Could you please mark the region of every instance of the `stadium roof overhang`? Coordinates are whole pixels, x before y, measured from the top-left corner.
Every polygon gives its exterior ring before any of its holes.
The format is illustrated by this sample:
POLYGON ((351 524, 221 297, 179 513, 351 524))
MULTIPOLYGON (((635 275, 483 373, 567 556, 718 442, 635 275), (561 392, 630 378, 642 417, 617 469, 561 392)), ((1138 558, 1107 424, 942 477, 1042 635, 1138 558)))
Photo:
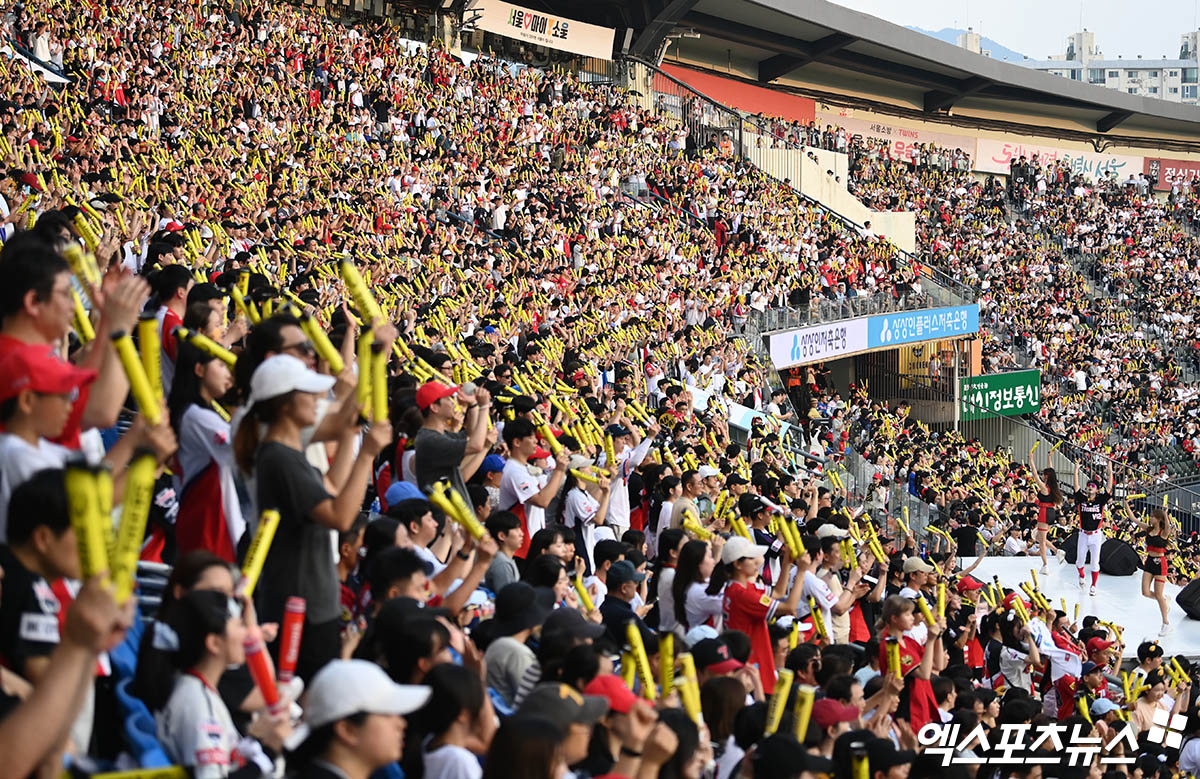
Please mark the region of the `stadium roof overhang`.
POLYGON ((670 37, 671 57, 698 63, 727 64, 731 73, 758 81, 836 92, 867 93, 932 114, 950 110, 1024 114, 1054 118, 1103 134, 1115 128, 1179 134, 1200 134, 1200 108, 1112 90, 985 57, 883 20, 822 0, 552 0, 547 3, 568 16, 632 30, 629 54, 652 59, 670 37))

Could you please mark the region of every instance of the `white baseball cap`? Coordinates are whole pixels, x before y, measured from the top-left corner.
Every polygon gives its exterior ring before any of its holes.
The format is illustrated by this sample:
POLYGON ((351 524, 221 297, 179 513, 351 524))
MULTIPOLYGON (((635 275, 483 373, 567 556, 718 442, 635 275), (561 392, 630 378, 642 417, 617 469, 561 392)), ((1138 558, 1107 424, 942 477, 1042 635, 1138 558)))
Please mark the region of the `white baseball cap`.
POLYGON ((396 684, 378 665, 364 660, 332 660, 318 672, 309 685, 303 721, 293 732, 286 745, 288 749, 295 749, 316 729, 341 720, 360 712, 371 714, 400 715, 411 713, 424 705, 431 694, 429 686, 396 684))
POLYGON ((335 383, 335 377, 319 374, 309 369, 305 363, 293 356, 284 354, 276 354, 263 361, 253 373, 250 383, 249 405, 274 398, 295 391, 314 393, 327 392, 335 383))
POLYGON ((831 523, 825 523, 818 528, 815 535, 819 539, 830 537, 841 539, 849 536, 849 531, 841 529, 831 523))
POLYGON ((698 470, 698 474, 702 480, 703 479, 721 475, 721 471, 709 465, 702 465, 698 470))
POLYGON ((734 536, 727 541, 722 550, 722 562, 728 564, 743 558, 754 557, 763 557, 768 550, 767 546, 753 544, 747 539, 741 536, 734 536))

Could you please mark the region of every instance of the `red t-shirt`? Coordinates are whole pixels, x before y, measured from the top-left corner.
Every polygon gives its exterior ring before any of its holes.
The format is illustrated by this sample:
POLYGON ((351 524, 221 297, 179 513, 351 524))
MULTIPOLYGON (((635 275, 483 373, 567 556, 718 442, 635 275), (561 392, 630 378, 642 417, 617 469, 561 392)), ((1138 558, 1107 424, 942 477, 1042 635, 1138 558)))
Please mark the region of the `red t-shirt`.
MULTIPOLYGON (((79 394, 72 407, 71 412, 61 434, 50 441, 77 451, 80 447, 80 438, 82 418, 88 402, 91 384, 81 387, 79 394)), ((25 343, 8 335, 0 334, 0 353, 11 351, 25 343)))
POLYGON ((767 621, 776 609, 777 603, 766 588, 752 583, 744 584, 730 582, 724 591, 723 608, 726 629, 738 630, 747 634, 751 642, 750 664, 757 662, 765 693, 769 695, 773 690, 776 673, 767 621))

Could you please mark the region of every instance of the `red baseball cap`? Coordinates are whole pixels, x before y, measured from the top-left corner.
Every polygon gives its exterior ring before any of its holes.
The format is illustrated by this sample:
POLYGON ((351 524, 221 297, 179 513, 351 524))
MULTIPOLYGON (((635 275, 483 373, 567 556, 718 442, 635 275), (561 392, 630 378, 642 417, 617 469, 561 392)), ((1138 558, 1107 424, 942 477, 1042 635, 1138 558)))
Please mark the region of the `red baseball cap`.
POLYGON ((858 719, 862 714, 856 707, 838 702, 829 698, 824 698, 814 702, 812 707, 811 718, 823 730, 843 722, 851 722, 858 719))
POLYGON ((1003 601, 1004 608, 1013 608, 1014 601, 1019 599, 1024 604, 1026 608, 1029 608, 1030 604, 1029 602, 1014 592, 1006 596, 1003 601))
POLYGON ((599 675, 586 685, 584 695, 604 697, 609 701, 610 710, 617 713, 628 714, 638 700, 621 677, 609 674, 607 675, 599 675))
POLYGON ((1116 642, 1102 639, 1098 637, 1094 637, 1089 640, 1086 645, 1086 648, 1089 653, 1105 650, 1113 646, 1116 642))
POLYGON ((39 344, 24 344, 0 356, 0 401, 7 400, 28 389, 39 393, 63 395, 88 385, 98 375, 95 371, 79 368, 59 357, 49 345, 39 344))
POLYGON ((530 460, 537 459, 548 459, 553 457, 553 454, 545 449, 539 446, 529 458, 530 460))
POLYGON ((978 590, 986 586, 985 583, 969 575, 961 577, 957 583, 957 590, 961 593, 978 590))
POLYGON ((433 404, 440 400, 453 395, 458 392, 458 387, 454 386, 448 386, 436 381, 429 381, 422 385, 418 390, 416 396, 416 401, 419 409, 426 410, 433 404))

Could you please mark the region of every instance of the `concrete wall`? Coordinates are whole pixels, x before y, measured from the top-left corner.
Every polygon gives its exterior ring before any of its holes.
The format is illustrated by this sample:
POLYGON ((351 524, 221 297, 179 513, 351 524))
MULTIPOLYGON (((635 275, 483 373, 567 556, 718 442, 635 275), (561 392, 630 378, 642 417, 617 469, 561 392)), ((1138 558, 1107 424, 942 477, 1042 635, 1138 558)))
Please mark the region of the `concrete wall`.
POLYGON ((916 249, 915 228, 916 216, 914 212, 883 212, 871 210, 846 189, 848 165, 847 155, 818 149, 812 150, 820 162, 815 162, 804 152, 789 148, 771 149, 765 144, 760 148, 754 141, 756 136, 746 135, 744 145, 747 158, 761 169, 781 180, 790 179, 792 186, 806 196, 860 225, 870 220, 875 234, 885 237, 902 250, 914 254, 916 249), (831 169, 835 175, 828 175, 831 169))

